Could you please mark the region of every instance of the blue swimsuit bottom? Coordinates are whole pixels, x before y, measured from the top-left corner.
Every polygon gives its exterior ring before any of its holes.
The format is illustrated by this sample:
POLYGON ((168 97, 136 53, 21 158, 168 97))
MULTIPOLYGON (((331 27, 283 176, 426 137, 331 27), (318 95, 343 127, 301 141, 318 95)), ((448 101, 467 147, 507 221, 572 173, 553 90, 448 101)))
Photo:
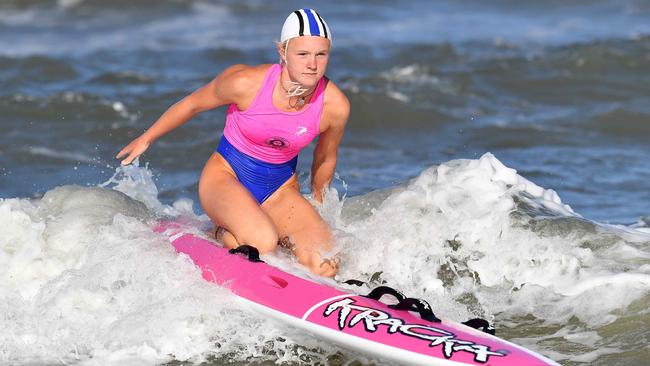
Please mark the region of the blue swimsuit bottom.
POLYGON ((260 205, 274 193, 279 188, 290 179, 296 170, 298 158, 297 156, 285 163, 277 164, 265 162, 247 155, 237 150, 223 135, 216 150, 230 165, 234 171, 238 179, 253 195, 260 205))

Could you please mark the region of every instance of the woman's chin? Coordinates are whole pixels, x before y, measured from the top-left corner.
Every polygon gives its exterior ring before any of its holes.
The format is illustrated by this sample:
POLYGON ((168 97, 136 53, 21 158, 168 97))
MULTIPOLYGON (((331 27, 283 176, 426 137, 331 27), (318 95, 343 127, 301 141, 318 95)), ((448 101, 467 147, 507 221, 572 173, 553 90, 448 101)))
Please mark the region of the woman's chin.
POLYGON ((321 76, 317 74, 310 75, 308 74, 303 74, 299 81, 303 86, 311 88, 312 87, 316 86, 321 76))

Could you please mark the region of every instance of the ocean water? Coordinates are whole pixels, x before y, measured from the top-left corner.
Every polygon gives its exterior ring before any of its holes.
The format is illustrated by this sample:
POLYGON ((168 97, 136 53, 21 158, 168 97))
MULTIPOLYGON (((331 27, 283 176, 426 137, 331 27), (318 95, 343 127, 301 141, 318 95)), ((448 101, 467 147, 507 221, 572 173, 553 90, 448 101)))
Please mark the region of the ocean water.
MULTIPOLYGON (((647 365, 650 358, 650 27, 650 3, 640 0, 494 1, 363 1, 314 4, 332 28, 334 44, 328 74, 351 99, 352 112, 340 151, 337 176, 320 211, 334 229, 342 264, 339 280, 354 278, 388 284, 431 303, 437 315, 459 321, 478 315, 494 321, 499 336, 550 357, 563 365, 647 365)), ((150 365, 385 364, 319 340, 241 307, 231 293, 202 281, 199 271, 150 228, 161 216, 179 216, 203 226, 207 220, 197 201, 197 182, 201 170, 222 133, 225 110, 208 111, 155 143, 136 166, 120 167, 113 155, 154 121, 171 104, 208 81, 232 63, 270 63, 278 60, 274 47, 285 15, 304 4, 296 1, 118 0, 8 0, 0 2, 0 312, 0 365, 150 365)), ((266 260, 296 274, 303 271, 288 254, 280 251, 266 260)), ((312 146, 299 157, 300 181, 309 181, 312 146)))

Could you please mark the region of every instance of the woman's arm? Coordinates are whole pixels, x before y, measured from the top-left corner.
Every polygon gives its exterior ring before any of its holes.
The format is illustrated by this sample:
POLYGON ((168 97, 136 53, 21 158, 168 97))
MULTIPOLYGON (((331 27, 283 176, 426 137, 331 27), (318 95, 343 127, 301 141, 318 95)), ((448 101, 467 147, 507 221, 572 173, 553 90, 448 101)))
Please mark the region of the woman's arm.
POLYGON ((246 92, 243 87, 246 83, 239 80, 244 77, 241 71, 248 67, 242 65, 234 65, 227 69, 209 83, 200 88, 173 105, 164 112, 152 126, 141 135, 132 141, 117 154, 116 159, 127 157, 121 161, 122 165, 128 165, 140 155, 146 151, 149 146, 159 138, 185 123, 199 113, 208 110, 227 104, 237 102, 246 92))
POLYGON ((325 129, 320 134, 317 145, 314 151, 312 170, 312 197, 322 204, 323 195, 323 191, 330 183, 335 171, 338 152, 338 147, 343 136, 345 128, 349 115, 350 107, 348 99, 345 96, 337 87, 330 83, 331 91, 325 95, 327 101, 322 115, 321 125, 325 125, 325 129))

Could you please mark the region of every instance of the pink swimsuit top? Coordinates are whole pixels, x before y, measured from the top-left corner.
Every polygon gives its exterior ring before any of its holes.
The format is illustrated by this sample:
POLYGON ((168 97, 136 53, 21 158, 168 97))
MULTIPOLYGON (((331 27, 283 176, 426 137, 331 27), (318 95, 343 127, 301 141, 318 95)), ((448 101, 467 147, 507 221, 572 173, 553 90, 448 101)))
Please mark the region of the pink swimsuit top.
POLYGON ((324 91, 328 80, 324 77, 319 80, 310 102, 301 110, 297 112, 286 112, 274 107, 272 99, 273 91, 279 78, 282 68, 280 64, 274 64, 268 69, 261 87, 250 106, 245 110, 240 110, 235 103, 230 104, 227 113, 224 137, 239 151, 249 156, 269 163, 278 164, 287 162, 297 156, 301 149, 308 145, 320 132, 320 123, 323 107, 324 91))

